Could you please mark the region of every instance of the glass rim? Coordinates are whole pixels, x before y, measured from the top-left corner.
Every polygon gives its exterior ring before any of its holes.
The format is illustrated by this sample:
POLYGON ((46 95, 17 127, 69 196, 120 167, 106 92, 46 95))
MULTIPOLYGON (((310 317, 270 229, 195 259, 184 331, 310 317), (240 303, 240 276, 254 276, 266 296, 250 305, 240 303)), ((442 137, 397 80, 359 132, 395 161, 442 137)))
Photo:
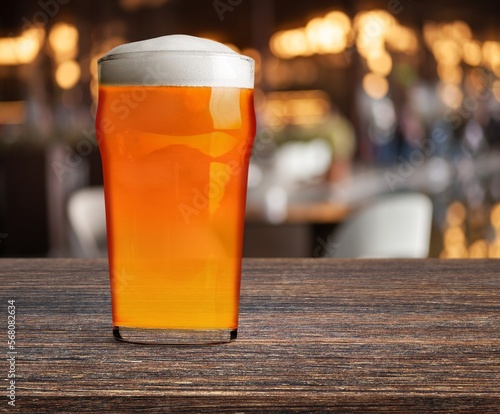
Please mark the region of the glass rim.
POLYGON ((143 51, 123 52, 108 54, 98 59, 97 63, 100 64, 108 61, 112 61, 121 59, 125 59, 128 57, 147 55, 153 56, 168 55, 187 55, 201 57, 220 57, 243 60, 255 65, 255 60, 251 57, 234 52, 235 53, 225 52, 210 52, 198 50, 147 50, 143 51))

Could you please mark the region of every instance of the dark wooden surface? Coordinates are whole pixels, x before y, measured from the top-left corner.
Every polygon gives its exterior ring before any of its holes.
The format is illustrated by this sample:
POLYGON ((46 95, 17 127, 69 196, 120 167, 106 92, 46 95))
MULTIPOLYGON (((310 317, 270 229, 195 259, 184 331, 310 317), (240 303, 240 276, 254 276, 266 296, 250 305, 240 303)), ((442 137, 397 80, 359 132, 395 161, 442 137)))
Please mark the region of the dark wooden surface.
MULTIPOLYGON (((403 412, 500 413, 500 274, 498 261, 275 259, 249 259, 244 261, 239 337, 236 342, 224 345, 189 347, 143 346, 116 342, 112 339, 106 260, 4 259, 0 262, 0 312, 5 332, 0 342, 0 351, 6 355, 7 299, 16 299, 17 325, 16 408, 9 407, 3 391, 0 400, 0 412, 44 413, 131 412, 194 413, 198 412, 237 413, 262 412, 403 412)), ((0 375, 5 385, 8 369, 6 358, 1 358, 0 375)))

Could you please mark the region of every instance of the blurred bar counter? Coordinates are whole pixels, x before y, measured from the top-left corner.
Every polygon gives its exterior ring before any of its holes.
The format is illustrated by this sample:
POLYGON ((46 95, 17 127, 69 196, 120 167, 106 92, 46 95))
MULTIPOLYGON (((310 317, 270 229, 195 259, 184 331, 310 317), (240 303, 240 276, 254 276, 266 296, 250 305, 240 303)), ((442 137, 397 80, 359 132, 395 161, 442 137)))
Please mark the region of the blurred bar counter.
POLYGON ((477 181, 500 175, 500 152, 491 152, 477 159, 467 158, 459 160, 452 160, 439 157, 430 158, 420 166, 400 165, 388 168, 380 168, 358 165, 353 168, 353 174, 340 182, 284 183, 274 179, 272 174, 263 176, 271 177, 257 187, 249 189, 247 200, 247 218, 245 255, 249 257, 310 257, 321 243, 325 241, 338 225, 348 219, 351 213, 380 196, 392 193, 412 191, 429 195, 435 204, 435 223, 431 243, 431 257, 439 256, 443 245, 442 241, 447 204, 443 199, 466 197, 461 192, 462 182, 473 176, 477 181))
MULTIPOLYGON (((284 182, 282 176, 262 174, 264 178, 257 186, 249 186, 247 201, 246 234, 244 253, 246 257, 310 257, 318 245, 318 239, 326 240, 337 224, 344 222, 351 213, 368 202, 382 195, 399 191, 415 191, 430 195, 434 202, 436 227, 434 236, 436 244, 431 253, 432 258, 439 256, 442 246, 446 210, 452 200, 459 200, 466 206, 469 202, 461 188, 472 176, 476 181, 487 180, 500 176, 500 152, 491 151, 479 158, 462 158, 457 160, 434 157, 428 159, 420 166, 409 168, 406 164, 389 168, 355 165, 351 176, 339 182, 328 182, 324 179, 308 182, 284 182)), ((67 232, 65 210, 68 195, 85 181, 79 177, 89 170, 92 180, 91 185, 100 185, 102 178, 96 171, 100 171, 100 159, 96 151, 72 171, 71 182, 58 183, 52 169, 52 163, 61 157, 54 148, 46 149, 40 147, 25 147, 2 152, 0 158, 0 256, 9 257, 48 256, 65 256, 64 241, 67 232)), ((490 230, 479 228, 476 233, 490 230)), ((489 215, 487 208, 483 215, 489 215)), ((489 200, 491 206, 496 201, 489 200)))

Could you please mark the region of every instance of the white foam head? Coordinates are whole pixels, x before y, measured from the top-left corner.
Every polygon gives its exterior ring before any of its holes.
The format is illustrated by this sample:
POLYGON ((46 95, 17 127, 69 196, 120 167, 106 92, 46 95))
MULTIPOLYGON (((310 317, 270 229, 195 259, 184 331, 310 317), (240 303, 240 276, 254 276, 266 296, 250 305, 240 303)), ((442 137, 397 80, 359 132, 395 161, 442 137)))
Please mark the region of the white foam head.
POLYGON ((218 42, 186 35, 171 35, 122 45, 111 50, 99 60, 99 82, 106 85, 193 86, 226 87, 253 88, 254 84, 254 61, 250 58, 239 54, 218 42))

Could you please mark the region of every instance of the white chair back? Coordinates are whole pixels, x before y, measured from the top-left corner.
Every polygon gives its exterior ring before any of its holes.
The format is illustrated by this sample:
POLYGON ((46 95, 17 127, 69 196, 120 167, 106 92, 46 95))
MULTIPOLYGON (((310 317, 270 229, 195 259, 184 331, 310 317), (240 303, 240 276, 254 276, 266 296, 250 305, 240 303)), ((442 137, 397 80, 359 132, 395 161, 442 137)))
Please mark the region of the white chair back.
POLYGON ((72 246, 72 255, 78 257, 102 257, 106 255, 106 221, 105 212, 104 191, 102 187, 91 187, 78 190, 70 195, 67 208, 69 222, 73 235, 76 239, 77 246, 72 246))
POLYGON ((339 229, 329 241, 328 256, 342 258, 422 258, 428 257, 429 252, 432 221, 432 204, 429 198, 423 194, 411 193, 404 193, 382 197, 372 204, 363 208, 355 214, 343 225, 339 229))

